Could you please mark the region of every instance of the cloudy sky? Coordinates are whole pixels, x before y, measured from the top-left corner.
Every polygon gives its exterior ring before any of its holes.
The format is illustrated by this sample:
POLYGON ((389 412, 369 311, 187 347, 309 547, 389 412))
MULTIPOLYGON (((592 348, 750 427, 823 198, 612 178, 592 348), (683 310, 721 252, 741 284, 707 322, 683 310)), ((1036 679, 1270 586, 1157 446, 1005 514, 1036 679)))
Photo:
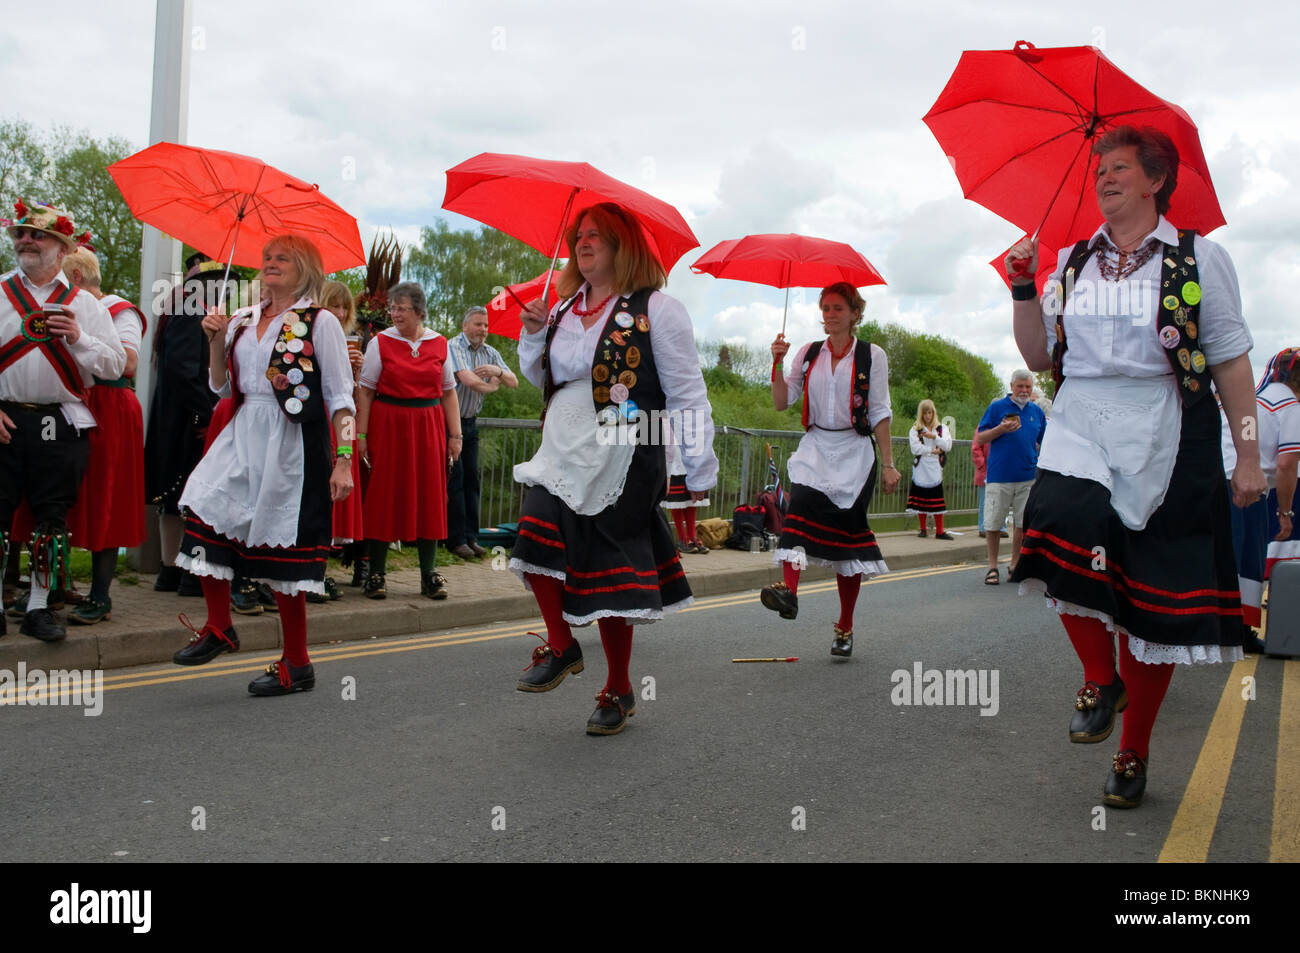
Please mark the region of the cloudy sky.
MULTIPOLYGON (((942 150, 922 121, 964 49, 1006 49, 1022 38, 1041 47, 1095 45, 1145 87, 1185 108, 1196 122, 1228 225, 1210 236, 1229 249, 1240 275, 1245 314, 1255 336, 1257 375, 1269 355, 1300 336, 1292 311, 1300 292, 1300 137, 1293 106, 1300 96, 1294 50, 1300 11, 1281 2, 1147 4, 867 3, 666 0, 653 6, 574 0, 479 0, 475 2, 193 0, 188 137, 189 143, 254 155, 312 182, 358 217, 367 246, 375 228, 390 227, 407 240, 441 216, 458 228, 470 223, 440 210, 447 168, 484 151, 586 161, 677 206, 702 243, 673 270, 667 291, 687 302, 700 337, 740 340, 765 348, 780 326, 782 291, 693 275, 686 266, 717 241, 757 232, 801 232, 851 243, 880 268, 890 285, 866 290, 869 316, 953 339, 988 358, 1003 378, 1021 362, 1010 334, 1010 297, 987 261, 1021 236, 1015 228, 963 197, 942 150)), ((147 145, 155 6, 148 0, 66 0, 56 18, 38 4, 9 9, 0 26, 4 49, 46 51, 0 61, 0 116, 73 126, 147 145), (37 36, 53 36, 57 46, 32 47, 37 36)), ((798 343, 817 331, 815 293, 792 292, 789 337, 798 343)))

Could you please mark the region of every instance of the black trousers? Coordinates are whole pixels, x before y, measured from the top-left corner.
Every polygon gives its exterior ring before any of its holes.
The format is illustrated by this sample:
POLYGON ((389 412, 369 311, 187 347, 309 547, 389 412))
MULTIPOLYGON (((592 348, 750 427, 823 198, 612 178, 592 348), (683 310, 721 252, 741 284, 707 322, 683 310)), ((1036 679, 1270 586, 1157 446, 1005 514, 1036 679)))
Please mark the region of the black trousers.
POLYGON ((463 435, 462 453, 452 468, 448 482, 448 527, 447 546, 452 547, 471 542, 477 542, 481 486, 478 464, 479 437, 476 417, 461 418, 461 431, 463 435))
POLYGON ((0 445, 0 529, 8 530, 18 506, 26 498, 36 526, 48 523, 61 528, 65 525, 66 511, 75 503, 89 457, 89 440, 86 432, 78 432, 65 418, 59 404, 35 406, 0 401, 0 408, 14 423, 10 443, 0 445))

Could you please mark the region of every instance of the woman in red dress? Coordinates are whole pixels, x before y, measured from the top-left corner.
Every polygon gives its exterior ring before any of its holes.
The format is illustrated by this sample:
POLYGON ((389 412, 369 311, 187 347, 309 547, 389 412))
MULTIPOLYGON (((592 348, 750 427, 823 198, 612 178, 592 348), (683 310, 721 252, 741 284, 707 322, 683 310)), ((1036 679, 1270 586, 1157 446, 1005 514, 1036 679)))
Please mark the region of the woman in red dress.
POLYGON ((364 590, 367 598, 386 598, 385 564, 389 542, 416 540, 419 551, 422 595, 436 600, 447 598, 445 579, 435 571, 436 541, 447 536, 447 478, 449 465, 461 454, 462 437, 459 432, 448 434, 445 421, 455 421, 459 430, 459 410, 445 338, 425 326, 426 299, 418 283, 403 282, 388 291, 389 311, 393 326, 370 340, 360 374, 357 446, 363 463, 372 469, 363 505, 363 520, 370 559, 370 573, 364 590))

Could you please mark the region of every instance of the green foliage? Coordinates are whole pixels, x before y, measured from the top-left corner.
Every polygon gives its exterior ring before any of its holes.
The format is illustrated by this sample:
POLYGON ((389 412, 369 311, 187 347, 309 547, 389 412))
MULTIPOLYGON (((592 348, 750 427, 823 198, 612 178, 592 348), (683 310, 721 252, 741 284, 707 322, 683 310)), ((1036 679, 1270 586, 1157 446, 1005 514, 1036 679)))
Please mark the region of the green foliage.
POLYGON ((404 264, 404 278, 421 283, 428 297, 428 323, 441 333, 451 336, 460 332, 460 323, 466 309, 474 305, 485 306, 503 287, 533 278, 549 264, 549 259, 515 239, 497 230, 485 227, 478 230, 453 231, 445 222, 439 221, 435 226, 422 228, 419 245, 407 249, 404 264))
MULTIPOLYGON (((3 204, 3 214, 8 215, 17 197, 29 202, 51 202, 69 211, 79 234, 88 229, 100 262, 104 290, 132 300, 138 300, 142 226, 131 214, 106 167, 135 151, 128 141, 115 137, 97 141, 86 133, 58 127, 45 134, 23 120, 0 122, 0 200, 3 204)), ((16 266, 11 242, 0 242, 0 272, 16 266)))

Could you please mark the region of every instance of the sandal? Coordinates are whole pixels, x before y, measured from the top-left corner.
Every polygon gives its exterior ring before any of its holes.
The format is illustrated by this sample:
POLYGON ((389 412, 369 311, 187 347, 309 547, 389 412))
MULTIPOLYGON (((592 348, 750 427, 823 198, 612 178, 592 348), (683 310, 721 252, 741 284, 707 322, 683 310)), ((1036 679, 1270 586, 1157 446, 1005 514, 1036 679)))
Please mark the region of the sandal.
POLYGON ((991 568, 986 573, 984 580, 985 585, 995 586, 1000 584, 1000 571, 996 568, 991 568))

